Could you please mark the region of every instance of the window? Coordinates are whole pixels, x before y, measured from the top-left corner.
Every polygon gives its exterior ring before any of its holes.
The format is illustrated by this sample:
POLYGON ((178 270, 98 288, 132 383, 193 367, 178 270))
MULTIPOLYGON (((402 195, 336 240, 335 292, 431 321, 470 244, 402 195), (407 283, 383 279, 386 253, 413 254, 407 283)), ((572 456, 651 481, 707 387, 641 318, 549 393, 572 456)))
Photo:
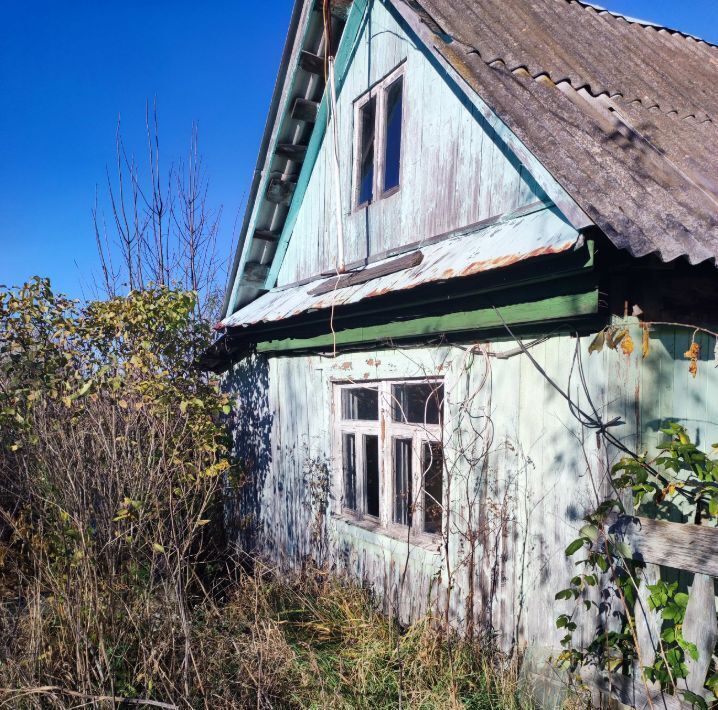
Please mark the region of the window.
POLYGON ((441 532, 444 506, 444 462, 441 431, 444 402, 444 389, 441 381, 385 381, 363 385, 335 384, 335 410, 338 414, 335 423, 337 474, 336 480, 341 482, 342 510, 358 519, 364 519, 387 528, 411 529, 412 534, 437 534, 441 532))
POLYGON ((400 184, 403 112, 403 66, 378 84, 356 102, 355 125, 356 136, 355 161, 355 207, 365 207, 378 197, 385 197, 396 191, 400 184))

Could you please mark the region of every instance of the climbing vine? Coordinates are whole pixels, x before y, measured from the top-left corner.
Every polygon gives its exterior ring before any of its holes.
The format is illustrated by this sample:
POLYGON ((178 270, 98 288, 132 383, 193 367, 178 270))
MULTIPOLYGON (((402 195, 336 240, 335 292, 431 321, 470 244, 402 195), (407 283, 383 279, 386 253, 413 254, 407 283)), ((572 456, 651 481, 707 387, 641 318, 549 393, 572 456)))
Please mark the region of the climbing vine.
MULTIPOLYGON (((714 655, 708 674, 705 697, 680 687, 678 681, 688 676, 690 659, 698 660, 699 652, 696 646, 684 638, 683 626, 690 597, 680 589, 678 581, 657 580, 652 585, 642 580, 641 564, 631 559, 632 551, 610 527, 611 516, 626 514, 630 502, 635 510, 640 508, 652 518, 667 519, 671 510, 679 509, 695 523, 714 524, 718 511, 718 461, 715 457, 718 443, 710 454, 699 449, 684 427, 677 423, 668 423, 660 430, 664 438, 655 457, 624 451, 625 455, 610 469, 610 480, 613 494, 586 516, 578 537, 565 550, 568 557, 580 557, 576 563, 579 572, 571 579, 569 586, 556 594, 556 600, 574 601, 573 609, 558 616, 556 626, 565 631, 558 662, 573 672, 585 666, 626 674, 632 668, 639 668, 646 682, 659 685, 661 690, 681 697, 695 707, 708 708, 718 694, 718 675, 714 655), (654 660, 649 664, 642 659, 636 631, 636 617, 645 611, 644 602, 660 621, 660 632, 654 660), (593 620, 595 631, 587 643, 583 637, 593 620), (641 583, 646 586, 641 595, 641 583)), ((634 344, 627 327, 608 326, 595 337, 588 352, 599 352, 605 347, 630 355, 634 350, 634 344)), ((694 329, 690 345, 684 356, 689 362, 689 372, 694 378, 697 374, 700 348, 695 335, 702 329, 694 329)), ((648 356, 650 324, 643 323, 642 357, 648 356)))

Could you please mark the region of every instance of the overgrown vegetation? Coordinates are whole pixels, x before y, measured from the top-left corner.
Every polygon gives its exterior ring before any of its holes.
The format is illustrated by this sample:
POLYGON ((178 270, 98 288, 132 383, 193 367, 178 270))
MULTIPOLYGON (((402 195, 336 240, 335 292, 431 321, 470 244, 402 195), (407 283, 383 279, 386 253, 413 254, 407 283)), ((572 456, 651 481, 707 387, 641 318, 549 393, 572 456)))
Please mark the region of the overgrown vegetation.
POLYGON ((123 704, 163 707, 422 707, 516 708, 517 668, 490 649, 450 638, 428 619, 404 631, 378 613, 366 591, 340 585, 315 570, 293 584, 281 584, 267 571, 226 558, 222 544, 221 507, 222 481, 233 476, 221 417, 230 407, 215 383, 194 370, 193 362, 210 337, 207 327, 198 319, 194 294, 155 287, 83 306, 53 294, 47 281, 39 280, 0 295, 0 707, 117 706, 123 704))
MULTIPOLYGON (((718 687, 717 648, 709 652, 705 687, 697 692, 687 689, 683 683, 689 674, 689 661, 699 661, 699 648, 684 637, 683 630, 690 595, 680 588, 676 570, 648 582, 643 573, 644 565, 634 559, 630 547, 610 527, 609 516, 631 514, 635 511, 649 518, 668 520, 678 514, 695 524, 715 525, 718 508, 718 460, 714 455, 718 444, 713 445, 713 456, 701 451, 691 439, 685 426, 669 421, 661 430, 664 440, 654 456, 634 452, 619 443, 617 447, 625 453, 611 469, 611 485, 614 495, 601 500, 585 518, 579 536, 566 549, 567 557, 583 553, 569 587, 556 593, 556 599, 575 602, 572 609, 557 616, 557 627, 566 631, 562 644, 564 648, 557 661, 572 671, 587 666, 625 674, 631 672, 667 694, 676 696, 698 708, 718 707, 718 687), (655 612, 658 620, 657 637, 648 662, 642 653, 637 634, 638 623, 647 617, 648 612, 655 612)), ((589 352, 599 352, 605 345, 614 350, 619 348, 629 357, 635 349, 627 328, 608 327, 598 334, 589 348, 589 352)), ((692 328, 693 333, 689 347, 683 356, 690 361, 689 373, 696 378, 700 348, 694 339, 701 328, 692 328)), ((642 358, 649 354, 649 324, 643 324, 642 358)), ((600 433, 611 445, 617 443, 603 426, 600 433)))

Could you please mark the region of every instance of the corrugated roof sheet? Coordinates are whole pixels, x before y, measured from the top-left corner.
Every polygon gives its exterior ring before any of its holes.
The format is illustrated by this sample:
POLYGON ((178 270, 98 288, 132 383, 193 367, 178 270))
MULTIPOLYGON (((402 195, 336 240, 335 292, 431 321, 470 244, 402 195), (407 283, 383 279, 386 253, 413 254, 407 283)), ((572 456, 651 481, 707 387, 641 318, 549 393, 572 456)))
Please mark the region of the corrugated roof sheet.
POLYGON ((428 15, 427 27, 438 25, 445 34, 435 36, 435 47, 516 134, 617 246, 639 257, 656 251, 666 261, 685 255, 693 264, 718 255, 718 47, 655 25, 634 21, 573 0, 421 0, 420 4, 411 0, 406 4, 428 15))
MULTIPOLYGON (((531 213, 503 219, 489 226, 418 247, 424 256, 419 265, 357 285, 335 290, 322 295, 313 296, 309 292, 335 277, 318 279, 306 284, 270 291, 222 321, 218 326, 222 328, 235 328, 279 321, 306 313, 355 303, 391 292, 407 290, 430 283, 465 277, 500 268, 534 257, 565 252, 582 244, 583 240, 579 233, 564 220, 555 208, 543 207, 531 213)), ((372 268, 393 260, 389 258, 375 263, 372 268)))

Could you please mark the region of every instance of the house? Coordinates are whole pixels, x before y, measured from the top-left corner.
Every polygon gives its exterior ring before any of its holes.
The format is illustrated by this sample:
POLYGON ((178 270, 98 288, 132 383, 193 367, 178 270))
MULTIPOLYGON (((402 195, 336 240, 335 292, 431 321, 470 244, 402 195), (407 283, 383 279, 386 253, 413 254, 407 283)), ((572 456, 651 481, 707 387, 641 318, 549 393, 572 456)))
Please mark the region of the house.
POLYGON ((702 447, 718 439, 718 373, 713 364, 715 339, 694 327, 716 324, 718 229, 718 47, 674 30, 617 15, 577 0, 359 0, 327 3, 297 0, 258 161, 216 344, 204 356, 204 366, 224 373, 225 386, 235 396, 234 435, 247 482, 226 513, 240 543, 268 557, 281 569, 296 569, 310 560, 370 584, 389 611, 405 621, 432 611, 466 632, 490 627, 505 648, 556 649, 559 643, 557 591, 564 588, 575 567, 563 552, 582 524, 582 514, 608 491, 610 466, 620 452, 600 435, 608 426, 620 444, 638 452, 655 448, 665 419, 682 422, 702 447), (589 348, 607 326, 627 333, 619 347, 589 348), (696 378, 683 355, 693 338, 701 347, 696 378), (591 413, 601 426, 587 427, 576 407, 591 413))

